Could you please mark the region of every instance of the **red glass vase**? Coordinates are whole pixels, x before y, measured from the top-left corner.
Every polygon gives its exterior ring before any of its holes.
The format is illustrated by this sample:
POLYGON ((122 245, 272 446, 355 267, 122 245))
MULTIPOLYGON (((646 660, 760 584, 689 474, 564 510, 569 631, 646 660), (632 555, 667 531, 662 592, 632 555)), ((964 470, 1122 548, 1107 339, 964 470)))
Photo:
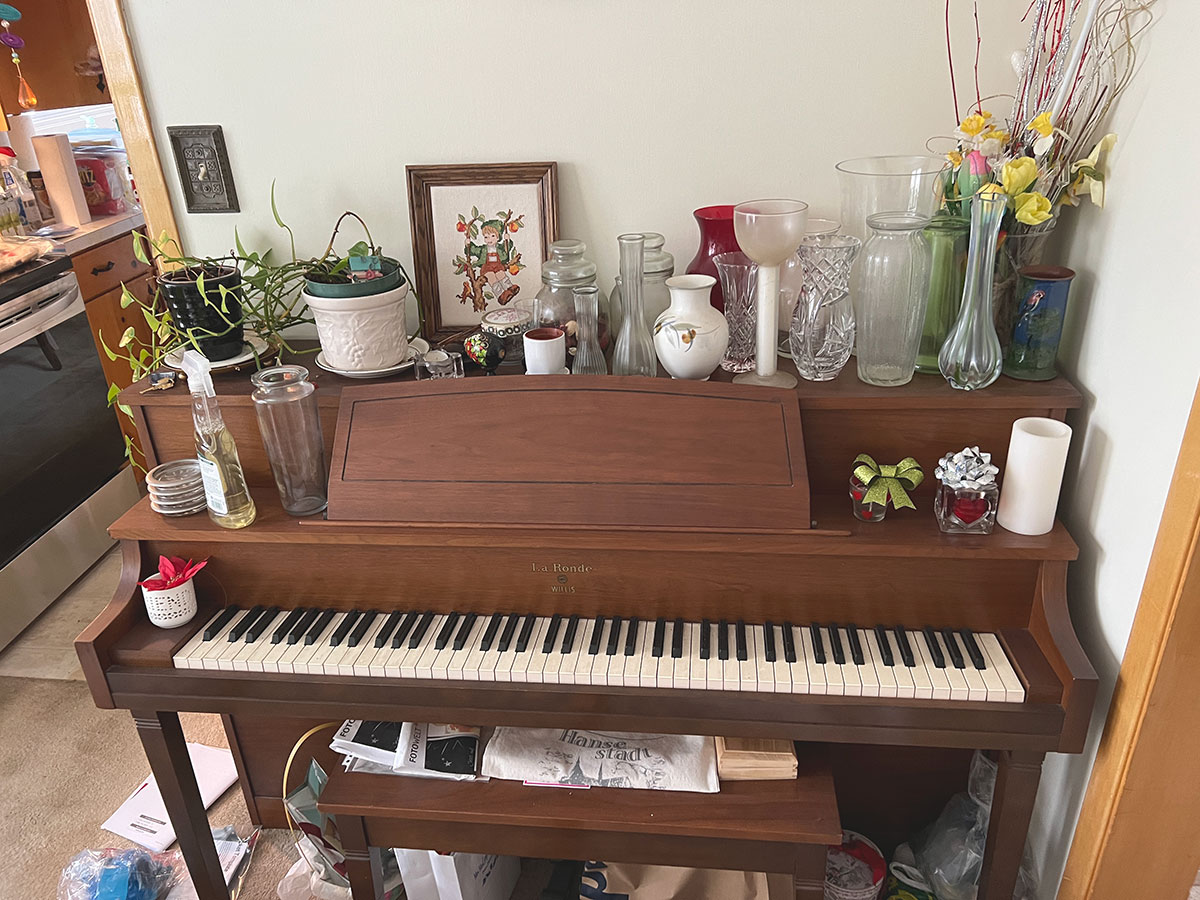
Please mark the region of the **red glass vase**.
POLYGON ((734 231, 733 216, 734 205, 715 205, 696 209, 693 214, 700 229, 700 246, 695 256, 686 268, 686 274, 705 274, 718 279, 710 294, 710 302, 716 309, 724 311, 724 300, 721 285, 714 259, 718 254, 740 250, 734 231))

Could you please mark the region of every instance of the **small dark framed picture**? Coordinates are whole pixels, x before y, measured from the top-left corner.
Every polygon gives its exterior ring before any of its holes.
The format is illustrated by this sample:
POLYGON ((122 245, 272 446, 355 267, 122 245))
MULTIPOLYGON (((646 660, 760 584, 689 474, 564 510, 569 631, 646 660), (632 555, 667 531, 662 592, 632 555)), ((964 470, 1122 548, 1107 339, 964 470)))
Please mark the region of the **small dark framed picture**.
POLYGON ((196 126, 167 126, 168 133, 188 212, 202 213, 239 212, 240 208, 221 126, 217 125, 196 126))
POLYGON ((434 343, 477 325, 484 313, 536 295, 541 286, 541 266, 549 254, 549 244, 557 238, 557 167, 555 162, 410 166, 406 167, 417 287, 424 318, 425 336, 434 343))

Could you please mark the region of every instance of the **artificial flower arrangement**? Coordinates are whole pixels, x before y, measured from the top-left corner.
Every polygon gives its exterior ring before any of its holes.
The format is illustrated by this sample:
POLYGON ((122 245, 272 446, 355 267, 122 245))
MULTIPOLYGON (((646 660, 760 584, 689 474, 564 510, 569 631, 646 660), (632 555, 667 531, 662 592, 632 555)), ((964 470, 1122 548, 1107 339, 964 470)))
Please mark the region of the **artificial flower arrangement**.
POLYGON ((188 581, 208 564, 206 559, 196 562, 175 557, 160 556, 158 571, 158 576, 138 582, 138 585, 153 591, 162 591, 182 584, 188 581))

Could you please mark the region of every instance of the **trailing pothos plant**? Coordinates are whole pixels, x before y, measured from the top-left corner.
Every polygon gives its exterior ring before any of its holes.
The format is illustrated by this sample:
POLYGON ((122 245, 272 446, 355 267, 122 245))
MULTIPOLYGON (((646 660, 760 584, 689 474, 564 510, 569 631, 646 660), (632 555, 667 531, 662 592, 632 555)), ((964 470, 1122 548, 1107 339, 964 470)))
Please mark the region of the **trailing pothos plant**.
MULTIPOLYGON (((275 185, 271 185, 271 210, 275 223, 288 234, 290 257, 276 264, 273 251, 246 251, 235 228, 235 251, 220 258, 188 256, 165 231, 156 240, 134 231, 134 252, 137 259, 163 273, 181 269, 197 271, 197 286, 206 303, 215 309, 228 328, 241 325, 267 343, 273 352, 283 350, 293 355, 316 352, 316 348, 300 350, 290 345, 284 332, 295 326, 314 323, 301 296, 307 278, 336 283, 349 280, 350 256, 382 255, 367 232, 368 240, 352 246, 345 257, 336 257, 332 248, 341 222, 349 215, 367 227, 355 213, 348 212, 339 217, 325 252, 318 258, 297 257, 294 231, 280 218, 275 199, 275 185), (213 302, 211 288, 206 292, 203 282, 205 270, 233 266, 241 274, 240 318, 230 317, 226 286, 218 286, 219 301, 213 302)), ((198 341, 212 334, 202 329, 181 328, 174 320, 157 290, 149 303, 144 302, 122 285, 121 308, 137 307, 148 327, 149 339, 144 341, 132 325, 126 328, 112 347, 107 342, 112 336, 99 335, 102 350, 110 360, 124 360, 129 366, 133 384, 164 366, 167 355, 190 347, 199 350, 198 341)), ((127 404, 116 402, 121 386, 110 384, 107 401, 125 415, 133 416, 127 404)), ((126 455, 136 466, 131 440, 126 436, 126 455)), ((255 353, 256 365, 261 366, 261 359, 255 353)))

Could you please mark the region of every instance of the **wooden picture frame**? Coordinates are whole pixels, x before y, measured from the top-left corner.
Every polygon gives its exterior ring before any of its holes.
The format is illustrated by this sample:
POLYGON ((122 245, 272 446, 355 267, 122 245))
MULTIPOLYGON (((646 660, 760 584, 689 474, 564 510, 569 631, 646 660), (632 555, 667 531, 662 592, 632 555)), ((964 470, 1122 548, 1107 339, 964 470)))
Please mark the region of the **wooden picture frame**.
POLYGON ((548 258, 550 244, 557 239, 557 162, 533 162, 456 165, 406 166, 416 284, 424 322, 423 335, 434 344, 470 329, 485 311, 534 297, 540 287, 541 264, 548 258), (506 188, 511 188, 512 203, 505 202, 506 188))

